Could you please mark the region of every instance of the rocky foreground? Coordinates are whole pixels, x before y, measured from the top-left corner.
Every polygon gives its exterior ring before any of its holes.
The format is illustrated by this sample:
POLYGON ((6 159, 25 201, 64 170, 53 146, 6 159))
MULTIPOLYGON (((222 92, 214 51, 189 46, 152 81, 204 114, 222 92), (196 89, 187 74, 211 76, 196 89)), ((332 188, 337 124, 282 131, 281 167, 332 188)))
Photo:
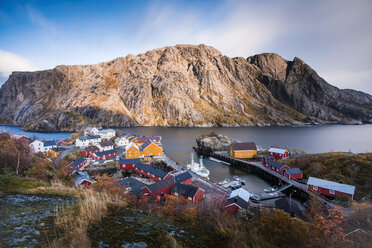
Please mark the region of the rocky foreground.
POLYGON ((335 123, 352 124, 372 123, 372 95, 353 90, 341 90, 329 84, 298 57, 289 62, 276 54, 267 53, 253 56, 246 59, 241 57, 229 58, 212 47, 201 45, 179 45, 152 50, 135 56, 130 55, 94 65, 58 66, 54 69, 34 72, 14 72, 0 90, 0 124, 21 125, 25 130, 50 132, 55 131, 75 131, 86 125, 113 126, 121 127, 134 126, 185 126, 189 127, 212 126, 290 125, 335 123))

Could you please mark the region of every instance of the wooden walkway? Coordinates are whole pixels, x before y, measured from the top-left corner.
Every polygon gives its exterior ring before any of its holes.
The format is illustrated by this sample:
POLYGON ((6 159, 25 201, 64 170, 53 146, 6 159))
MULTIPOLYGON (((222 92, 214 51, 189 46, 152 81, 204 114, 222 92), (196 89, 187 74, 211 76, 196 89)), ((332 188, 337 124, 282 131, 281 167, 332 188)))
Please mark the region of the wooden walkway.
POLYGON ((327 205, 332 208, 335 206, 326 198, 314 192, 307 189, 307 185, 298 182, 294 180, 289 179, 282 175, 267 168, 263 166, 262 162, 253 161, 249 161, 241 159, 233 158, 229 156, 228 152, 212 152, 212 157, 216 158, 223 161, 228 162, 231 164, 230 166, 238 165, 238 168, 244 170, 244 166, 251 169, 252 167, 277 179, 293 187, 298 191, 297 195, 300 195, 301 198, 309 199, 313 197, 327 205))

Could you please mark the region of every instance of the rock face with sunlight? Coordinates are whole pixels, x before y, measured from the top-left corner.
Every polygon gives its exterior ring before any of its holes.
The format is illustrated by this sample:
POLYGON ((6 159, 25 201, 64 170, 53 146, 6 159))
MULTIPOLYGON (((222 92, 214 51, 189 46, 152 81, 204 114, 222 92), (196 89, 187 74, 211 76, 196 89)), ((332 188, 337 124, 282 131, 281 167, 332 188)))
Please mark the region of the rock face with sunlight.
POLYGON ((212 47, 201 45, 178 45, 153 50, 136 56, 130 55, 94 65, 58 66, 54 69, 34 72, 14 72, 0 90, 0 124, 22 125, 26 130, 43 131, 73 131, 84 125, 93 124, 105 126, 222 126, 279 125, 294 125, 308 123, 372 123, 372 95, 352 90, 341 90, 329 84, 300 59, 296 58, 292 61, 287 61, 276 54, 260 54, 245 59, 240 57, 232 58, 223 55, 212 47))

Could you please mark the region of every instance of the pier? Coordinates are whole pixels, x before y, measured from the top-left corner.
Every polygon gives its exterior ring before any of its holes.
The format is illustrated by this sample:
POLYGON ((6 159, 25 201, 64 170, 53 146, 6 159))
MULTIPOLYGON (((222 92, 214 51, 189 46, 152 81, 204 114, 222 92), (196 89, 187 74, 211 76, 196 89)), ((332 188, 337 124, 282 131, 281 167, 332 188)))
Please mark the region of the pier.
POLYGON ((228 165, 243 171, 256 174, 274 184, 280 184, 285 186, 281 188, 281 192, 293 195, 292 197, 294 197, 304 202, 308 200, 312 197, 322 202, 332 208, 335 206, 326 198, 307 189, 307 185, 294 180, 289 179, 282 175, 263 166, 262 161, 252 160, 248 160, 233 158, 225 151, 221 152, 212 152, 209 156, 226 162, 231 164, 228 165))

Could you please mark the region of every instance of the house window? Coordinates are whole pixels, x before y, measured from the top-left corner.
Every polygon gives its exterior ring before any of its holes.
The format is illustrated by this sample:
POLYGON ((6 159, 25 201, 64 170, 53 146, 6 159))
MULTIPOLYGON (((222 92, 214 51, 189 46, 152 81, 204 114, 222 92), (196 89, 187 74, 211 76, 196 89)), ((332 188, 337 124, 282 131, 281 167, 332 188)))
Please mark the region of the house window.
POLYGON ((189 200, 192 200, 192 197, 188 197, 189 200))
POLYGON ((318 190, 318 186, 313 186, 313 190, 318 190))
POLYGON ((329 192, 331 194, 335 194, 335 191, 330 189, 329 192))
POLYGON ((173 193, 177 196, 178 196, 178 192, 173 193))

